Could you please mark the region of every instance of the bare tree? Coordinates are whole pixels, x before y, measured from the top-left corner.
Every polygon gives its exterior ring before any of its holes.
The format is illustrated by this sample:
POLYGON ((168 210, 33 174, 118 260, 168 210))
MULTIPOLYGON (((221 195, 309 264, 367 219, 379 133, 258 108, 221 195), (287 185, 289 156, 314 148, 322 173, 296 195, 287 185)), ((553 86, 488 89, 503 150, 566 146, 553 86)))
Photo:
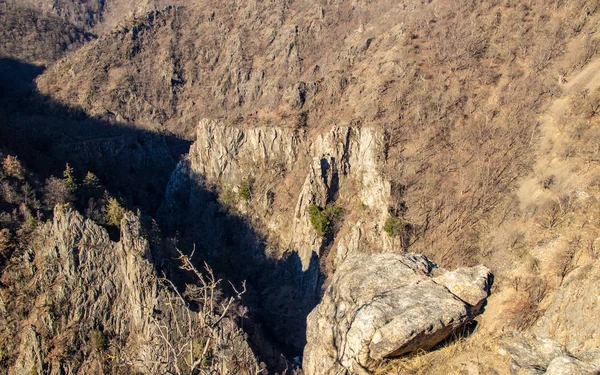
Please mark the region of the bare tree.
MULTIPOLYGON (((162 321, 153 316, 152 320, 155 325, 158 336, 167 349, 167 357, 166 362, 171 369, 167 373, 180 375, 187 374, 198 374, 207 375, 227 373, 223 366, 223 361, 218 358, 218 348, 223 347, 227 340, 226 329, 236 329, 229 326, 224 322, 230 314, 236 313, 234 309, 236 303, 246 291, 245 281, 240 290, 230 283, 234 295, 223 299, 220 290, 220 284, 222 280, 216 278, 213 271, 208 264, 204 263, 204 272, 200 272, 193 264, 191 260, 194 252, 188 256, 177 249, 182 270, 192 273, 197 281, 195 285, 186 285, 186 291, 182 294, 173 282, 164 275, 160 280, 161 284, 166 288, 166 307, 169 311, 171 319, 162 321), (191 309, 190 302, 198 306, 196 313, 191 309)), ((246 358, 246 365, 252 363, 256 367, 245 369, 247 374, 259 374, 263 372, 253 359, 246 358)))

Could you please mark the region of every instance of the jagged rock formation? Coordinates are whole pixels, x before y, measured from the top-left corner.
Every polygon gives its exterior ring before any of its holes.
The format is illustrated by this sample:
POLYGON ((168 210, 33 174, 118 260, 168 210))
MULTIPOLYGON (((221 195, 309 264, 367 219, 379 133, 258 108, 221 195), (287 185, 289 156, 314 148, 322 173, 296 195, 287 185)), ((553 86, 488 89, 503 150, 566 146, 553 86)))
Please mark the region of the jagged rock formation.
POLYGON ((32 276, 27 290, 34 295, 16 297, 6 293, 6 298, 13 307, 21 303, 20 298, 31 298, 34 304, 28 312, 27 324, 21 335, 19 355, 12 371, 16 374, 28 373, 34 369, 40 374, 77 373, 91 369, 102 372, 105 355, 92 346, 89 336, 95 329, 107 338, 109 334, 121 338, 124 352, 139 350, 140 358, 157 358, 160 352, 151 342, 150 314, 158 302, 158 287, 151 262, 147 243, 140 235, 140 222, 128 215, 123 221, 120 243, 113 243, 105 230, 71 210, 57 207, 52 221, 45 225, 30 252, 23 257, 32 276), (78 356, 71 355, 74 350, 78 356))
MULTIPOLYGON (((20 262, 3 273, 1 296, 7 308, 0 311, 0 337, 5 345, 3 351, 4 360, 13 353, 19 355, 8 369, 8 374, 73 374, 106 373, 118 368, 150 374, 172 369, 176 366, 183 368, 187 357, 173 358, 172 346, 179 349, 183 338, 177 335, 177 324, 198 324, 199 315, 188 311, 186 306, 172 299, 156 275, 148 243, 143 237, 141 223, 134 215, 128 214, 122 220, 120 242, 112 242, 104 229, 70 209, 58 206, 55 210, 53 220, 44 225, 36 235, 31 250, 21 256, 20 262), (10 279, 19 274, 21 279, 10 279)), ((216 365, 242 374, 256 367, 254 357, 241 332, 232 318, 226 316, 221 320, 216 320, 221 337, 213 339, 215 346, 224 345, 227 355, 214 356, 212 345, 206 353, 214 358, 202 360, 202 365, 216 365)), ((199 347, 203 336, 193 337, 199 347)))
POLYGON ((410 254, 402 255, 380 254, 355 256, 346 260, 335 273, 322 301, 308 317, 307 344, 304 352, 303 367, 306 375, 335 374, 346 371, 355 374, 369 374, 368 369, 380 364, 382 360, 432 348, 468 322, 481 311, 481 307, 488 295, 492 281, 490 271, 483 266, 449 271, 437 268, 425 256, 410 254))
POLYGON ((562 345, 550 338, 539 338, 532 334, 524 332, 512 332, 501 337, 499 345, 500 354, 506 357, 510 358, 512 369, 516 374, 541 375, 586 375, 597 374, 600 370, 600 348, 592 349, 574 356, 562 345))

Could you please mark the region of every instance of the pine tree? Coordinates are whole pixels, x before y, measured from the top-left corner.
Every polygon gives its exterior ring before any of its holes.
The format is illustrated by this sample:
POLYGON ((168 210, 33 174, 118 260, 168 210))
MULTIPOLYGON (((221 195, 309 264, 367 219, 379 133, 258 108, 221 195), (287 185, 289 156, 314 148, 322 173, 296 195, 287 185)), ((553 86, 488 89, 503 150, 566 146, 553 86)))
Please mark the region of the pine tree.
POLYGON ((103 190, 99 179, 95 174, 91 172, 87 172, 82 184, 83 192, 86 198, 99 198, 102 194, 103 190))
POLYGON ((67 162, 65 170, 63 173, 63 178, 68 189, 70 193, 75 194, 78 188, 74 175, 74 170, 67 162))
POLYGON ((120 226, 121 219, 122 219, 125 213, 125 209, 121 205, 117 199, 110 197, 108 200, 105 210, 105 219, 108 225, 116 226, 120 226))

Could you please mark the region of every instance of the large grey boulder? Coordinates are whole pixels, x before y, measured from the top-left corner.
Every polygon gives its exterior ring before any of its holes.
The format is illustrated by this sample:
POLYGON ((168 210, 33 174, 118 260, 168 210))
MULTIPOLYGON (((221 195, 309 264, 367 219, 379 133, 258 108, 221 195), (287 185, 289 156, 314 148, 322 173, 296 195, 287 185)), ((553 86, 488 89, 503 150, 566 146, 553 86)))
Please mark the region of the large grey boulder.
POLYGON ((384 359, 408 354, 421 350, 427 350, 441 342, 472 319, 475 314, 481 312, 483 303, 489 293, 491 274, 487 268, 480 266, 451 272, 438 268, 424 256, 412 254, 382 254, 370 255, 362 254, 347 259, 336 271, 322 301, 308 316, 307 326, 307 344, 304 351, 303 366, 305 374, 310 375, 349 373, 365 374, 384 359))

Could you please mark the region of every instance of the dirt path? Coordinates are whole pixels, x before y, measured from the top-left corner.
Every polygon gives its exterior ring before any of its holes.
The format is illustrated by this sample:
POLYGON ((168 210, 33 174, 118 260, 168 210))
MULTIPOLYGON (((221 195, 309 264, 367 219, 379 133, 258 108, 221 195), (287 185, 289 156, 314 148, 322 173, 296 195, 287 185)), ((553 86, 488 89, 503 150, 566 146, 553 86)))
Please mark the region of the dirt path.
POLYGON ((563 84, 563 95, 551 104, 546 114, 542 116, 541 131, 541 144, 540 151, 544 154, 551 153, 553 148, 560 139, 560 132, 558 128, 558 124, 568 106, 570 98, 575 94, 587 89, 591 91, 600 87, 600 59, 596 59, 587 65, 579 72, 573 76, 567 78, 567 82, 563 84))
POLYGON ((585 68, 572 77, 568 78, 567 82, 563 86, 563 93, 562 97, 554 101, 550 107, 549 114, 553 122, 556 123, 564 113, 570 96, 587 89, 591 91, 594 90, 600 86, 600 58, 588 64, 585 68))
POLYGON ((585 89, 594 90, 600 87, 600 58, 587 64, 582 70, 567 78, 566 82, 562 85, 563 93, 561 97, 553 101, 544 115, 540 116, 540 134, 539 147, 536 153, 536 161, 531 174, 520 181, 518 191, 521 207, 524 208, 544 198, 551 198, 551 192, 542 188, 540 184, 541 179, 551 176, 555 176, 558 184, 557 188, 562 191, 567 191, 579 188, 587 185, 590 175, 576 172, 578 160, 566 159, 560 155, 564 152, 565 137, 559 125, 562 117, 569 106, 570 99, 576 94, 585 89))

